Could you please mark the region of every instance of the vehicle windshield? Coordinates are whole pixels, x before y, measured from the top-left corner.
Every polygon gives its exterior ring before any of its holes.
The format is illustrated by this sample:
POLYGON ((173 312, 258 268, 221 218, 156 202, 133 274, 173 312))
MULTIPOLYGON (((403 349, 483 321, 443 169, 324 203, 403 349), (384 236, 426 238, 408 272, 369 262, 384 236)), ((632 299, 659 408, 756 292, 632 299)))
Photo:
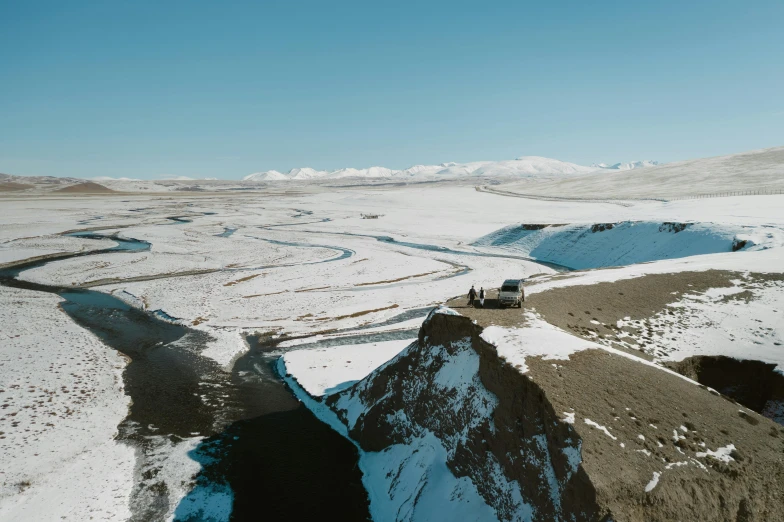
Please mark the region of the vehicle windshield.
POLYGON ((515 293, 519 291, 519 289, 517 286, 509 285, 505 285, 501 287, 501 292, 515 292, 515 293))

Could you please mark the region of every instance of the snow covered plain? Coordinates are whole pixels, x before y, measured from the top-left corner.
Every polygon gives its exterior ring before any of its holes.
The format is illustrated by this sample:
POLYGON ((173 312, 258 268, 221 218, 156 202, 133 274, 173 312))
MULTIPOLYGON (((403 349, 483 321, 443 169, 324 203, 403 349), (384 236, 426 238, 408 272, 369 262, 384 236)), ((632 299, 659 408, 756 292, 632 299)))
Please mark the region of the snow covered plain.
MULTIPOLYGON (((435 306, 475 285, 495 289, 504 278, 543 275, 527 292, 629 279, 649 274, 718 269, 745 272, 781 273, 783 264, 784 196, 735 197, 688 201, 562 202, 505 197, 458 184, 343 188, 224 194, 34 198, 4 197, 0 239, 0 263, 60 253, 94 250, 113 245, 111 241, 60 235, 68 231, 89 229, 98 234, 149 241, 150 251, 100 254, 52 262, 23 272, 19 278, 34 283, 90 288, 116 296, 129 304, 209 335, 203 354, 228 371, 248 347, 245 334, 271 333, 282 338, 316 335, 309 340, 334 340, 331 346, 312 348, 297 340, 278 346, 293 387, 307 391, 299 395, 318 411, 316 397, 342 389, 386 362, 409 344, 411 333, 401 339, 340 346, 340 336, 411 331, 427 312, 412 316, 405 312, 435 306), (556 269, 525 259, 529 257, 581 269, 640 263, 631 266, 557 275, 556 269), (665 223, 695 223, 680 231, 660 230, 665 223), (521 225, 566 225, 526 231, 521 225), (748 241, 738 252, 731 252, 734 240, 748 241), (614 224, 612 229, 591 232, 596 224, 614 224), (384 214, 378 219, 361 219, 363 212, 384 214)), ((127 519, 134 485, 134 449, 113 440, 129 404, 119 379, 124 362, 97 338, 72 322, 57 306, 57 297, 28 290, 2 288, 3 340, 0 371, 0 401, 9 405, 0 412, 3 469, 0 519, 13 520, 86 519, 127 519), (52 412, 74 412, 57 422, 31 417, 34 406, 52 396, 52 412), (91 371, 87 391, 95 400, 73 403, 78 376, 91 371), (83 482, 73 483, 69 466, 79 466, 83 482), (57 489, 63 503, 44 500, 57 489), (59 391, 39 398, 38 390, 59 391)), ((756 305, 725 310, 697 298, 673 297, 673 306, 689 306, 695 311, 690 333, 674 341, 662 333, 667 360, 696 353, 692 347, 719 344, 723 355, 738 356, 728 341, 715 341, 710 325, 731 317, 726 329, 744 330, 758 315, 772 331, 762 345, 743 343, 760 359, 783 364, 780 349, 782 288, 765 287, 756 305)), ((425 437, 419 443, 434 473, 442 474, 448 491, 460 491, 465 499, 478 499, 470 484, 454 480, 439 454, 444 449, 425 437)), ((167 513, 172 516, 199 466, 175 465, 171 482, 187 485, 171 491, 167 513)), ((198 437, 158 450, 179 461, 198 442, 198 437)), ((393 505, 378 497, 372 511, 377 515, 393 505)), ((493 517, 477 500, 477 518, 493 517)), ((421 517, 439 506, 429 502, 421 517)), ((390 461, 378 461, 375 469, 384 469, 390 461)), ((213 518, 228 516, 223 508, 213 518)))
POLYGON ((0 322, 2 326, 2 350, 0 354, 0 498, 0 518, 7 520, 123 520, 130 516, 128 505, 134 466, 134 448, 114 442, 118 424, 126 416, 129 400, 123 393, 122 372, 125 363, 117 353, 107 349, 96 337, 78 326, 58 310, 59 298, 43 293, 0 287, 0 322))

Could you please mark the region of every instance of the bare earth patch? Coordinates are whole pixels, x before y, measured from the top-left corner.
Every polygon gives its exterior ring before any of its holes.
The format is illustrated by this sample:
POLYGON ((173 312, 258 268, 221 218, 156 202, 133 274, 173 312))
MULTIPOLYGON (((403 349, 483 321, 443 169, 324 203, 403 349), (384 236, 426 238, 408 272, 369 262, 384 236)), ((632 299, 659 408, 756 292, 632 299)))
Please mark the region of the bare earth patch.
POLYGON ((115 191, 97 183, 91 182, 83 182, 56 190, 55 192, 62 193, 111 193, 115 191))
POLYGON ((251 280, 263 274, 254 274, 249 276, 238 279, 224 284, 223 286, 228 287, 236 285, 243 282, 251 280))

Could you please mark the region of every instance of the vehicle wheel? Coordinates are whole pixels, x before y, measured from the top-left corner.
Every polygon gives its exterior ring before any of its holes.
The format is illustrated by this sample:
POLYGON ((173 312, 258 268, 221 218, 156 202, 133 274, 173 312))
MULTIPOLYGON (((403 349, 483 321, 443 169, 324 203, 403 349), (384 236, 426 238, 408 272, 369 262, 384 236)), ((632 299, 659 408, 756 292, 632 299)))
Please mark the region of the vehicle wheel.
POLYGON ((504 309, 505 307, 505 305, 501 304, 499 304, 499 309, 504 309))

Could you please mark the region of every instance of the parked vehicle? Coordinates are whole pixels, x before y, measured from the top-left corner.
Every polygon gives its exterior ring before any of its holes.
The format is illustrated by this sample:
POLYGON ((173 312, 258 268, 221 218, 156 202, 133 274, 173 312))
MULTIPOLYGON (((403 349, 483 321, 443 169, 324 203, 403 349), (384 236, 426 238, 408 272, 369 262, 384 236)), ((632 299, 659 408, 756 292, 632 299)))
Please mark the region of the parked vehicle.
POLYGON ((499 307, 503 308, 507 306, 512 306, 516 305, 520 308, 522 308, 522 303, 524 300, 524 296, 523 279, 509 279, 504 281, 499 291, 499 307))

